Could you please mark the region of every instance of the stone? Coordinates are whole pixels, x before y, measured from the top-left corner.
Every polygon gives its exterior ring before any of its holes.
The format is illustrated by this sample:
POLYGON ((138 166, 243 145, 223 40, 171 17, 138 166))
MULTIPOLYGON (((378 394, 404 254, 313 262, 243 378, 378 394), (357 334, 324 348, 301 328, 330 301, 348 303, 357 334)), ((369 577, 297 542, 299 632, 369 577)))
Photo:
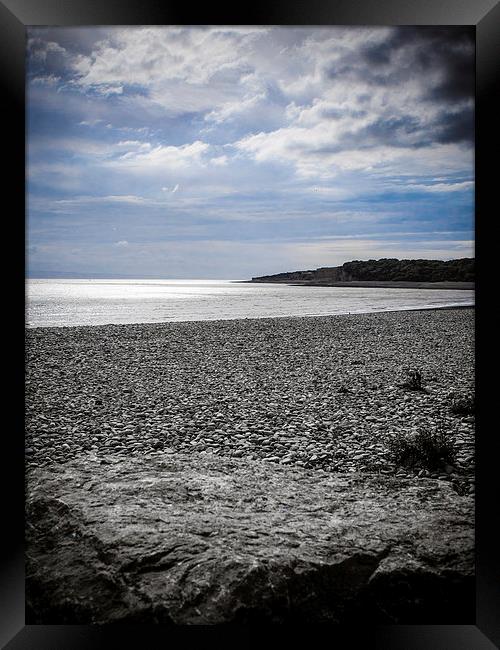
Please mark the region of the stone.
POLYGON ((351 623, 359 620, 379 624, 474 624, 474 503, 471 495, 459 496, 449 483, 427 479, 420 482, 368 473, 335 474, 257 461, 178 453, 169 455, 159 452, 102 465, 99 459, 83 455, 64 464, 27 471, 26 496, 26 574, 27 624, 160 623, 186 625, 285 623, 351 623))

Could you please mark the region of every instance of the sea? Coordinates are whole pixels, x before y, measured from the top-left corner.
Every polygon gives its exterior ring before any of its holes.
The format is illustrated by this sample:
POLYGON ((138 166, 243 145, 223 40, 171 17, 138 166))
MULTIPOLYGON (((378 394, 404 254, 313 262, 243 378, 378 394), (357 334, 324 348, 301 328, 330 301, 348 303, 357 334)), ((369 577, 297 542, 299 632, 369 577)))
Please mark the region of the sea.
POLYGON ((252 284, 229 280, 69 279, 28 279, 26 283, 26 313, 25 322, 27 327, 65 327, 70 326, 240 319, 295 316, 315 316, 366 313, 474 305, 474 290, 468 290, 294 286, 268 283, 252 284))

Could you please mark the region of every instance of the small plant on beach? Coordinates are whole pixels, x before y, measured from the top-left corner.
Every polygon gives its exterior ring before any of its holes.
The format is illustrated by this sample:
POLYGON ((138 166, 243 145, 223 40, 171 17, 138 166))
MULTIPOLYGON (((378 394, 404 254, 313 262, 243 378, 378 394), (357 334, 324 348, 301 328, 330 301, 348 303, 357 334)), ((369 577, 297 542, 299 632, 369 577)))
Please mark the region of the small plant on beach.
POLYGON ((466 394, 464 395, 455 395, 452 400, 451 410, 455 415, 468 416, 475 414, 475 394, 466 394))
POLYGON ((455 446, 449 434, 441 428, 435 430, 423 429, 412 435, 394 439, 388 442, 388 447, 395 463, 406 467, 415 468, 417 467, 433 471, 440 468, 447 464, 453 464, 456 454, 455 446))
POLYGON ((403 388, 410 390, 419 391, 423 391, 424 389, 422 385, 422 374, 420 370, 415 368, 405 368, 403 372, 403 381, 399 385, 403 388))

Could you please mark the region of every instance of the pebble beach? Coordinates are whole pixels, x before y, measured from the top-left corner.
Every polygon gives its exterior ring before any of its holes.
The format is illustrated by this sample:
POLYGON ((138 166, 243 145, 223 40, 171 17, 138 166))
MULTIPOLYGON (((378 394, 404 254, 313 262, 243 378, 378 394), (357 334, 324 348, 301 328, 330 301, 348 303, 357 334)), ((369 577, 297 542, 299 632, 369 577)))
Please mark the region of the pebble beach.
POLYGON ((83 454, 104 459, 183 452, 259 460, 324 472, 375 472, 419 480, 431 478, 450 481, 460 495, 474 493, 474 416, 459 416, 450 409, 454 397, 474 392, 474 308, 309 317, 294 317, 150 324, 34 328, 26 330, 26 467, 31 468, 63 463, 83 454), (387 445, 393 439, 436 427, 448 432, 457 450, 454 465, 438 472, 397 466, 387 445), (407 390, 400 385, 405 368, 419 368, 424 391, 407 390))

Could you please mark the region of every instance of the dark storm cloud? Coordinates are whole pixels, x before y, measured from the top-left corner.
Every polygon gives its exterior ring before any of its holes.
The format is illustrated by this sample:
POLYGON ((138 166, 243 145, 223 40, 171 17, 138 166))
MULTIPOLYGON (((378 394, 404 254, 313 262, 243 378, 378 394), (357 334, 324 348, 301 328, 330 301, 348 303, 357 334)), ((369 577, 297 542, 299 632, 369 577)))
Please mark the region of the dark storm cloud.
POLYGON ((441 115, 441 119, 436 121, 435 128, 435 141, 445 144, 460 142, 466 142, 473 143, 474 139, 474 110, 471 108, 467 108, 455 114, 446 111, 441 115))
POLYGON ((441 81, 428 91, 427 98, 431 100, 455 101, 472 98, 474 94, 474 31, 472 27, 421 27, 403 26, 394 29, 392 34, 385 42, 365 47, 360 54, 367 65, 366 72, 367 78, 372 77, 376 82, 389 84, 398 82, 404 74, 422 74, 434 70, 441 71, 441 81), (398 70, 390 69, 396 57, 406 50, 408 54, 407 65, 398 70), (385 73, 379 69, 387 67, 385 73))
POLYGON ((359 53, 353 51, 328 69, 327 74, 331 78, 351 76, 364 81, 372 85, 395 86, 416 77, 421 77, 430 72, 440 71, 440 80, 436 85, 428 89, 425 98, 434 101, 455 101, 474 98, 475 66, 474 50, 475 46, 473 27, 422 27, 402 26, 393 29, 388 38, 382 42, 365 46, 359 53))
POLYGON ((431 123, 422 123, 416 118, 407 116, 401 117, 380 118, 346 138, 343 144, 344 150, 349 143, 360 149, 367 148, 383 143, 389 146, 419 148, 429 146, 433 143, 447 144, 454 143, 465 143, 472 144, 474 140, 474 109, 470 106, 458 111, 442 110, 431 123))
MULTIPOLYGON (((370 124, 356 131, 344 133, 336 150, 362 150, 382 145, 400 148, 420 148, 430 146, 434 143, 446 144, 455 143, 463 143, 472 144, 474 139, 474 110, 469 107, 454 113, 444 109, 431 123, 422 123, 417 118, 409 116, 379 118, 370 124)), ((326 149, 320 153, 327 153, 326 149)))
POLYGON ((416 118, 409 116, 380 118, 357 132, 355 136, 358 148, 363 148, 363 143, 368 144, 380 144, 381 142, 389 146, 402 147, 415 146, 413 147, 425 146, 429 144, 429 138, 424 136, 422 126, 416 118))
POLYGON ((470 108, 453 113, 443 110, 431 124, 423 124, 417 118, 409 116, 378 118, 371 123, 357 130, 345 131, 337 144, 318 147, 301 146, 304 152, 319 155, 329 155, 344 151, 367 150, 383 145, 398 148, 409 148, 418 149, 430 146, 434 143, 444 144, 457 143, 472 143, 474 138, 474 110, 470 108))
MULTIPOLYGON (((388 112, 361 129, 343 135, 343 147, 367 148, 383 143, 398 147, 406 146, 417 147, 427 146, 433 143, 472 143, 474 139, 474 113, 473 104, 475 85, 474 31, 472 27, 463 26, 425 27, 401 26, 391 30, 389 36, 380 42, 367 45, 357 52, 350 52, 327 69, 327 77, 333 81, 343 78, 365 83, 368 87, 392 90, 396 95, 407 83, 417 83, 420 88, 421 119, 388 112)), ((331 117, 336 117, 333 111, 331 117)))
MULTIPOLYGON (((418 148, 428 146, 438 139, 438 135, 426 133, 418 119, 408 116, 399 117, 379 118, 361 129, 344 132, 338 143, 333 145, 318 147, 307 150, 311 153, 322 155, 327 155, 344 151, 367 150, 382 145, 400 148, 418 148)), ((443 142, 447 142, 446 138, 443 131, 443 142)))

